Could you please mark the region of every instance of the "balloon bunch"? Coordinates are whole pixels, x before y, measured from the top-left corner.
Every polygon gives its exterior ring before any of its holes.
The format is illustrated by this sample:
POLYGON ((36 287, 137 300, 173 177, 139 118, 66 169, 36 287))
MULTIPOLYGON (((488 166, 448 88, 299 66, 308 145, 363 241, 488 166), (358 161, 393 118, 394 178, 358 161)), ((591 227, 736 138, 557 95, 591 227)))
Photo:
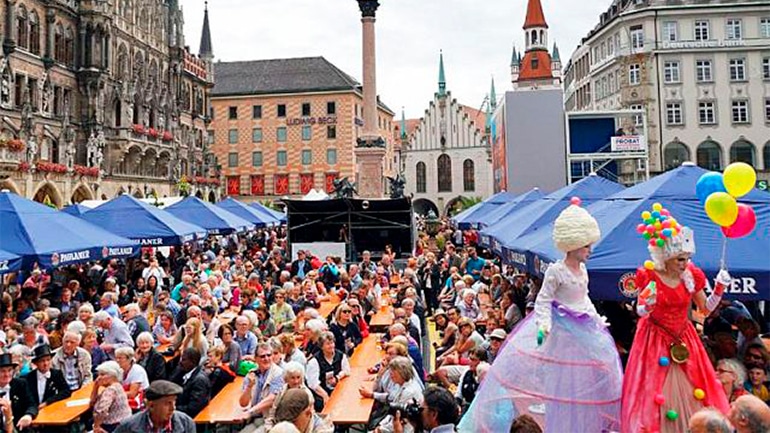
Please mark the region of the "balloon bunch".
MULTIPOLYGON (((644 239, 648 241, 650 246, 663 248, 670 239, 678 234, 680 227, 676 219, 671 216, 670 212, 659 203, 654 203, 652 207, 652 211, 646 211, 642 212, 641 216, 643 223, 638 224, 636 230, 644 239)), ((645 262, 645 268, 650 269, 651 261, 645 262)))
POLYGON ((729 165, 723 173, 711 172, 703 174, 696 184, 696 195, 704 206, 705 212, 714 223, 720 226, 722 231, 726 238, 739 238, 750 234, 756 226, 756 216, 754 211, 749 205, 738 203, 736 199, 745 195, 754 188, 756 180, 756 172, 749 164, 738 162, 729 165))

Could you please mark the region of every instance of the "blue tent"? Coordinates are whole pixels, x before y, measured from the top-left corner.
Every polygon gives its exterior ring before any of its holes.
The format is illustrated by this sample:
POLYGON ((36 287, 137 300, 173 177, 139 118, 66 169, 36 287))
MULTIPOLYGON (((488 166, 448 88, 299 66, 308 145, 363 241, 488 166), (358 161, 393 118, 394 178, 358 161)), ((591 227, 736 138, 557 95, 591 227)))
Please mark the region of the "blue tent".
POLYGON ((452 224, 464 230, 478 228, 485 215, 500 206, 513 200, 516 196, 515 194, 503 191, 495 194, 485 200, 462 212, 451 219, 452 224))
POLYGON ((277 219, 279 223, 287 223, 287 218, 286 214, 272 209, 269 207, 262 204, 258 202, 252 202, 251 206, 259 210, 265 211, 270 215, 276 219, 277 219))
POLYGON ((63 212, 77 217, 78 217, 82 215, 84 213, 90 210, 91 209, 87 207, 80 204, 75 204, 64 207, 61 211, 63 212))
POLYGON ((569 205, 572 197, 578 196, 586 206, 624 189, 622 185, 611 181, 597 175, 591 175, 581 180, 562 188, 535 202, 508 215, 497 223, 486 230, 492 239, 492 247, 498 254, 503 253, 503 258, 516 266, 527 269, 527 264, 521 254, 516 254, 517 239, 539 229, 553 221, 563 209, 569 205))
POLYGON ((281 223, 280 219, 273 214, 274 213, 268 210, 268 209, 257 202, 252 202, 248 206, 264 217, 264 221, 268 224, 268 226, 280 225, 281 223))
POLYGON ((234 199, 229 196, 216 204, 218 206, 246 220, 255 225, 255 227, 259 228, 274 224, 275 220, 271 217, 269 218, 264 214, 256 209, 234 199))
POLYGON ((505 219, 509 215, 543 198, 543 194, 537 187, 525 193, 518 196, 511 201, 495 209, 484 217, 485 221, 480 224, 482 229, 479 233, 479 245, 486 248, 491 248, 493 244, 493 239, 489 230, 484 230, 485 227, 492 226, 498 222, 505 219))
POLYGON ((0 244, 3 250, 21 257, 21 267, 30 268, 37 262, 42 268, 47 268, 106 258, 121 257, 132 257, 139 253, 139 246, 135 242, 107 231, 66 213, 60 212, 47 206, 24 198, 9 192, 0 192, 0 244))
POLYGON ((22 257, 18 255, 4 250, 0 250, 0 275, 5 273, 14 272, 21 268, 22 257))
POLYGON ((208 233, 214 235, 224 235, 253 229, 254 225, 247 221, 219 207, 204 201, 194 196, 190 196, 164 209, 166 211, 182 220, 195 224, 207 229, 208 233))
POLYGON ((206 237, 206 230, 198 225, 189 223, 163 210, 138 200, 130 195, 124 194, 89 211, 82 215, 83 219, 117 234, 138 241, 144 246, 174 246, 206 237))
MULTIPOLYGON (((703 269, 711 282, 719 270, 724 237, 719 227, 709 219, 695 194, 695 185, 700 177, 706 170, 690 165, 686 165, 658 176, 646 182, 620 192, 587 208, 597 220, 602 232, 602 238, 594 245, 592 254, 587 264, 590 277, 590 290, 592 298, 611 300, 627 300, 636 296, 636 291, 632 284, 635 270, 649 259, 646 243, 636 231, 636 227, 641 221, 641 212, 651 209, 653 203, 658 202, 668 209, 679 222, 693 229, 696 242, 696 253, 693 259, 695 264, 703 269)), ((733 285, 728 291, 729 297, 746 300, 770 299, 770 193, 755 190, 740 198, 739 202, 751 205, 757 216, 757 227, 753 233, 743 238, 727 240, 726 265, 734 279, 733 285)), ((541 274, 545 267, 541 264, 552 262, 564 256, 555 247, 550 237, 552 225, 542 229, 538 239, 521 239, 520 247, 528 249, 531 260, 535 265, 532 270, 541 274)))

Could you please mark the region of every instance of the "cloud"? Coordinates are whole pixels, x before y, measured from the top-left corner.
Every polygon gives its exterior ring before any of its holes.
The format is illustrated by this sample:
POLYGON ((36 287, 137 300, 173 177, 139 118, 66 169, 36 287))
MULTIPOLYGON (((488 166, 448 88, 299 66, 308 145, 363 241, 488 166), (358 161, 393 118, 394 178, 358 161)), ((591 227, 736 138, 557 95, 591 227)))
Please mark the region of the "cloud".
MULTIPOLYGON (((400 107, 404 107, 408 118, 421 117, 437 89, 439 49, 444 51, 447 86, 455 99, 468 106, 479 108, 489 90, 490 78, 494 76, 498 95, 511 88, 509 63, 513 43, 521 50, 524 44, 522 27, 528 0, 383 0, 377 16, 378 92, 387 105, 400 112, 400 107)), ((355 0, 209 0, 209 14, 215 58, 225 61, 314 56, 323 56, 349 74, 361 81, 361 38, 360 15, 355 0)), ((558 43, 564 64, 580 41, 597 23, 599 14, 610 5, 611 0, 542 0, 545 15, 550 27, 550 40, 558 43)), ((197 53, 203 17, 204 0, 181 0, 184 7, 186 43, 197 53)))

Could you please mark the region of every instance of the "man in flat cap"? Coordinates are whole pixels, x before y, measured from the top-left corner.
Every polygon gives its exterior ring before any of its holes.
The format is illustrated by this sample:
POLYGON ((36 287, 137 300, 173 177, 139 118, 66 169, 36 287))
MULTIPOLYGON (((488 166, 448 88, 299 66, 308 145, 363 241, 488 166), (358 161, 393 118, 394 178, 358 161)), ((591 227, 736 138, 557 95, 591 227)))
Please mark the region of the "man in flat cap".
POLYGON ((177 395, 182 394, 182 388, 174 383, 164 380, 157 380, 151 383, 145 394, 146 409, 124 420, 114 433, 133 433, 137 432, 158 433, 187 433, 196 431, 195 425, 191 417, 184 413, 175 410, 177 395))

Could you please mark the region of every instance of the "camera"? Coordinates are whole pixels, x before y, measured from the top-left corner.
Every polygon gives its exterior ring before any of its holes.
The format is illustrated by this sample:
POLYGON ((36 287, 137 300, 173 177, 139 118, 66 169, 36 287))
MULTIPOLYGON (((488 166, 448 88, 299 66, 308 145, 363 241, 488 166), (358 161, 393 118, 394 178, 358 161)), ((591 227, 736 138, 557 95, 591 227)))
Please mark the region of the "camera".
POLYGON ((414 400, 406 404, 389 404, 388 414, 395 417, 396 412, 400 411, 402 419, 409 421, 412 425, 416 427, 421 425, 421 415, 422 409, 421 405, 414 400))

